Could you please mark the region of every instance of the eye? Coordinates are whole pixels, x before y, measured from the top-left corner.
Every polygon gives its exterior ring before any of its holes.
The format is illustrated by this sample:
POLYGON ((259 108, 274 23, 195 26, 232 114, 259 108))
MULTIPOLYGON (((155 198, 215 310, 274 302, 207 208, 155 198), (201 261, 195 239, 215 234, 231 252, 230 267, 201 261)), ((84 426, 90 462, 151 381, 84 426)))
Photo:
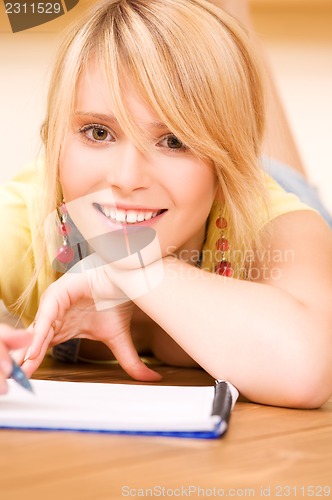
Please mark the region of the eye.
POLYGON ((178 139, 175 135, 171 134, 170 134, 166 136, 162 139, 162 140, 158 142, 157 146, 161 147, 165 147, 170 150, 180 151, 184 151, 188 149, 187 146, 185 146, 183 142, 178 139))
POLYGON ((110 142, 114 141, 114 137, 109 130, 109 129, 103 126, 96 124, 90 124, 83 127, 79 130, 79 133, 83 135, 86 141, 87 140, 95 143, 98 142, 110 142))

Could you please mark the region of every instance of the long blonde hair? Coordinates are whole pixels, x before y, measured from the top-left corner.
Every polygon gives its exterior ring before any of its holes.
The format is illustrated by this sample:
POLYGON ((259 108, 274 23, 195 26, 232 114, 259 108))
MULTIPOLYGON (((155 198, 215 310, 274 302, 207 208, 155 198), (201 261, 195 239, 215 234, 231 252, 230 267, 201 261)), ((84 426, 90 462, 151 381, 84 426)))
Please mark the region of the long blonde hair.
MULTIPOLYGON (((46 116, 42 129, 42 136, 45 144, 44 185, 45 198, 42 206, 41 221, 57 207, 62 198, 59 174, 61 147, 70 124, 78 78, 92 57, 96 56, 109 84, 110 95, 115 105, 114 113, 123 129, 138 146, 143 144, 142 131, 133 121, 126 106, 123 80, 127 75, 142 98, 164 124, 199 157, 213 164, 220 184, 223 205, 227 213, 233 247, 239 250, 252 250, 261 244, 258 213, 266 204, 267 197, 262 173, 258 164, 264 125, 264 100, 260 64, 247 34, 232 17, 205 0, 108 0, 100 2, 71 28, 60 49, 50 86, 46 116)), ((39 270, 45 257, 43 248, 39 255, 39 270)), ((49 280, 55 276, 50 269, 49 280)))

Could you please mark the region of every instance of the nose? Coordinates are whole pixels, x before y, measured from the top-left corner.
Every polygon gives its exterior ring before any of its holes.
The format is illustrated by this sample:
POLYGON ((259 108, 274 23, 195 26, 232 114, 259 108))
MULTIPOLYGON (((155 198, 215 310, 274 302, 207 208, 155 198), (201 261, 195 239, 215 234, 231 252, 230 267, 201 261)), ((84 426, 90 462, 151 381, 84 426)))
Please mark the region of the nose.
POLYGON ((107 178, 107 182, 113 189, 117 189, 124 196, 129 194, 134 191, 141 189, 145 189, 149 187, 151 181, 150 176, 150 163, 146 153, 139 151, 135 145, 129 141, 124 144, 116 146, 116 151, 113 151, 110 168, 108 169, 107 178))

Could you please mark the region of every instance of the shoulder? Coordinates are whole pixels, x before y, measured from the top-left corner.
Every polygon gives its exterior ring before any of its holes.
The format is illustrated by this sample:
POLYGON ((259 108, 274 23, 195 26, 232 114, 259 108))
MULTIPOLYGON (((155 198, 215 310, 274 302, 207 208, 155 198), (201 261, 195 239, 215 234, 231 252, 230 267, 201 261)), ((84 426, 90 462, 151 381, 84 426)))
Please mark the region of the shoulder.
POLYGON ((1 210, 0 215, 5 224, 7 214, 10 213, 12 217, 21 215, 25 216, 26 214, 31 213, 35 210, 35 202, 41 187, 39 170, 37 164, 30 164, 16 175, 11 180, 0 185, 0 204, 1 210))
POLYGON ((0 185, 0 221, 1 233, 0 264, 0 297, 9 308, 18 298, 28 285, 33 274, 34 268, 34 257, 32 247, 32 241, 36 219, 35 206, 36 198, 39 188, 37 168, 33 165, 30 165, 9 182, 0 185))
MULTIPOLYGON (((287 192, 273 179, 268 175, 264 173, 264 180, 266 187, 267 195, 267 202, 261 205, 261 210, 255 215, 258 219, 258 226, 261 230, 264 228, 271 228, 271 233, 276 231, 272 231, 273 222, 282 216, 285 217, 289 215, 290 224, 298 223, 296 221, 300 219, 302 223, 309 215, 313 215, 314 224, 321 219, 318 212, 301 201, 295 194, 287 192)), ((215 202, 212 207, 208 220, 206 237, 204 245, 202 267, 208 271, 213 272, 214 266, 216 262, 216 243, 220 236, 220 230, 217 228, 216 221, 221 212, 225 214, 226 220, 228 219, 226 210, 219 203, 215 202)), ((229 243, 233 253, 239 251, 234 246, 232 241, 231 234, 228 234, 228 228, 225 232, 226 239, 229 239, 229 243)))
POLYGON ((304 203, 298 198, 298 196, 290 192, 286 192, 273 178, 266 174, 265 175, 266 184, 269 196, 269 204, 268 209, 265 214, 261 214, 262 220, 262 226, 276 218, 282 215, 293 212, 298 211, 309 210, 313 212, 317 212, 315 210, 304 203))
POLYGON ((289 212, 273 219, 269 225, 269 244, 263 255, 257 255, 254 264, 255 269, 259 271, 253 280, 283 289, 305 304, 315 304, 318 310, 330 310, 330 299, 332 283, 332 232, 322 217, 312 209, 289 212), (264 270, 269 270, 265 275, 264 270))
POLYGON ((37 170, 31 165, 26 168, 10 181, 0 185, 0 219, 2 238, 6 240, 6 245, 2 245, 1 254, 3 255, 5 248, 9 249, 22 241, 31 240, 31 225, 34 219, 35 205, 38 189, 37 170))

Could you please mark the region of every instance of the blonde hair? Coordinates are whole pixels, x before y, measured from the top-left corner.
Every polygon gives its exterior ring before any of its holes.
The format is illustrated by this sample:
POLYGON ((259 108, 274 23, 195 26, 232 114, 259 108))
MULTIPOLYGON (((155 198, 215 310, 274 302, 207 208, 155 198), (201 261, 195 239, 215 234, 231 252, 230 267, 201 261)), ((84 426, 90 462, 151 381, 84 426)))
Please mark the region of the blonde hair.
MULTIPOLYGON (((138 146, 145 143, 139 126, 134 123, 126 106, 124 79, 129 77, 139 95, 169 129, 198 156, 214 165, 221 189, 223 205, 227 214, 233 247, 239 250, 252 250, 261 244, 258 212, 265 208, 267 198, 263 176, 258 163, 264 126, 264 97, 259 63, 246 33, 232 17, 205 0, 108 0, 99 3, 71 28, 61 47, 51 80, 46 117, 41 131, 45 146, 44 186, 45 198, 43 205, 42 220, 56 208, 62 197, 58 173, 62 145, 71 120, 78 78, 95 54, 109 84, 110 95, 115 105, 114 113, 122 128, 138 146)), ((41 251, 39 261, 40 266, 45 254, 41 251)))

